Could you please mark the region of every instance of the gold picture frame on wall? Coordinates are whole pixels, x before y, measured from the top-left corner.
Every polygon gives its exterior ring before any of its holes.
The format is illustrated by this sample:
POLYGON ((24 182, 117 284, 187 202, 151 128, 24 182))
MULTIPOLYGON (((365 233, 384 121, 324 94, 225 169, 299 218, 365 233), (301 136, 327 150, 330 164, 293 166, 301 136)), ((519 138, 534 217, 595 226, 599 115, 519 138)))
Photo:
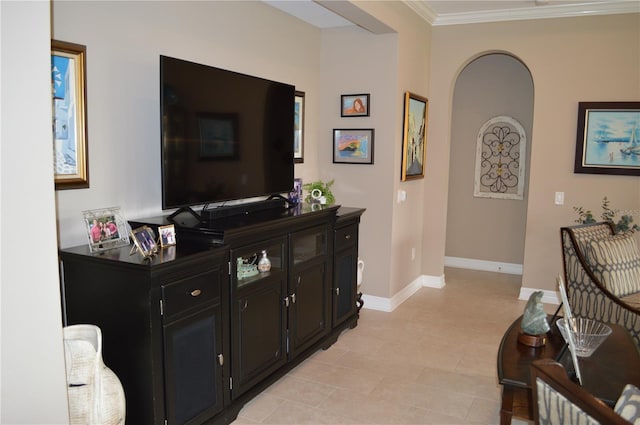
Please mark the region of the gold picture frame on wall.
POLYGON ((304 129, 305 121, 304 123, 305 107, 305 93, 300 91, 296 91, 294 101, 294 163, 304 163, 304 129))
POLYGON ((404 105, 404 114, 401 177, 401 181, 423 178, 426 158, 426 137, 428 110, 428 99, 413 93, 407 91, 405 94, 404 105))
POLYGON ((57 40, 51 40, 51 71, 53 119, 54 175, 55 186, 56 190, 85 188, 89 188, 86 98, 86 46, 57 40))

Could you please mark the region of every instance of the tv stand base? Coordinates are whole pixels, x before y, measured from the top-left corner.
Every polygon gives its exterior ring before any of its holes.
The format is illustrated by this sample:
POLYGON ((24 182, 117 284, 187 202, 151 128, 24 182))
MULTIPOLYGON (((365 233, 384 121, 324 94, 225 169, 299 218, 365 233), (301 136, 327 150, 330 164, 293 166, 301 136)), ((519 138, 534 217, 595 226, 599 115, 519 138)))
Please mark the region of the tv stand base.
POLYGON ((203 221, 211 221, 228 217, 240 215, 245 215, 265 210, 276 209, 285 209, 285 202, 284 198, 273 198, 255 202, 245 203, 234 205, 228 205, 201 210, 201 216, 203 221))

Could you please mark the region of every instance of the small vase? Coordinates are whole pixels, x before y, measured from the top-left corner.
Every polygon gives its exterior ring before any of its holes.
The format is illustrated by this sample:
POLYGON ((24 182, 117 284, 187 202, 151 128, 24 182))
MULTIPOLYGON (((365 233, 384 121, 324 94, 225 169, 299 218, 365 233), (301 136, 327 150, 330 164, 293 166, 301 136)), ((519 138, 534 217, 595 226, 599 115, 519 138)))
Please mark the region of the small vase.
POLYGON ((271 268, 271 263, 268 257, 267 258, 267 254, 266 250, 262 250, 262 255, 258 263, 258 270, 261 272, 268 272, 271 268))

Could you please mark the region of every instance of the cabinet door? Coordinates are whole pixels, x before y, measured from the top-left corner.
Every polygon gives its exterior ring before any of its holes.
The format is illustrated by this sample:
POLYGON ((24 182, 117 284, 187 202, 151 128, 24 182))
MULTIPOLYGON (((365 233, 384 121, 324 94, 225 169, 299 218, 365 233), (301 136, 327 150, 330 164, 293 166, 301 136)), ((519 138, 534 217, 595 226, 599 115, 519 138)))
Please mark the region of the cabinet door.
POLYGON ((286 337, 285 318, 286 312, 283 292, 284 284, 284 275, 280 273, 280 279, 276 276, 270 276, 243 288, 234 298, 232 324, 233 356, 232 371, 233 385, 231 393, 234 399, 286 363, 286 337))
POLYGON ((356 300, 357 292, 358 228, 357 224, 353 224, 336 229, 334 233, 334 265, 333 288, 333 311, 332 318, 334 328, 357 313, 356 300))
POLYGON ((303 268, 297 268, 290 285, 289 303, 289 348, 290 356, 294 357, 300 352, 304 350, 329 332, 329 288, 326 273, 326 262, 320 262, 303 268))
POLYGON ((168 425, 199 424, 216 414, 223 407, 222 354, 222 316, 219 303, 195 313, 173 321, 164 326, 165 380, 166 413, 168 425))

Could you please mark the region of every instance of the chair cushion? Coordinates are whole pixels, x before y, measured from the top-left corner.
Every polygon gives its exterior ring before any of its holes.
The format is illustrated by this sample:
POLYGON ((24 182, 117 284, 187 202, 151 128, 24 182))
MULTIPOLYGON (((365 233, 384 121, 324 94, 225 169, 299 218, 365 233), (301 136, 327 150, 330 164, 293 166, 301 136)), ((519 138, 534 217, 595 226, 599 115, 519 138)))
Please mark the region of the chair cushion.
POLYGON ((632 233, 626 233, 589 242, 585 254, 586 259, 597 279, 612 293, 616 296, 621 297, 640 292, 640 251, 632 233))
POLYGON ((640 390, 633 385, 627 384, 624 389, 614 408, 614 411, 626 420, 635 425, 640 425, 640 390))
POLYGON ((640 310, 640 292, 634 294, 619 298, 629 306, 638 310, 640 310))
POLYGON ((585 425, 600 425, 600 423, 594 419, 579 407, 570 401, 564 396, 545 381, 538 377, 536 380, 538 403, 538 408, 539 424, 554 425, 576 424, 585 425))

